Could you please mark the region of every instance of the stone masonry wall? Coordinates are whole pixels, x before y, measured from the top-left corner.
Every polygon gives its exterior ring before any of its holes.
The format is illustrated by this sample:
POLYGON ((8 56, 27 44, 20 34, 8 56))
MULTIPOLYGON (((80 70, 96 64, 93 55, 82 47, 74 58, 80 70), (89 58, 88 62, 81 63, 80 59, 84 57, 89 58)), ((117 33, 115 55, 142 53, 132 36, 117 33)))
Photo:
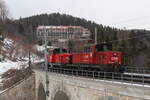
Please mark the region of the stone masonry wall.
MULTIPOLYGON (((49 93, 49 97, 47 97, 47 100, 61 100, 59 99, 55 99, 55 97, 62 97, 62 95, 58 93, 63 93, 67 96, 69 100, 150 100, 150 88, 148 85, 142 86, 144 85, 138 85, 134 84, 114 82, 110 81, 106 81, 94 79, 78 77, 71 76, 59 74, 51 73, 49 71, 48 75, 49 83, 48 87, 49 93)), ((35 70, 36 80, 36 98, 38 98, 38 96, 40 84, 43 84, 44 87, 45 81, 45 72, 39 70, 35 70)), ((38 100, 43 100, 41 99, 35 99, 38 100)), ((60 99, 63 100, 64 100, 64 98, 60 99)), ((65 100, 67 100, 66 98, 65 100)), ((46 91, 46 88, 45 89, 46 91)))
POLYGON ((26 79, 25 79, 22 81, 16 84, 10 88, 5 90, 4 91, 0 93, 0 100, 35 100, 35 74, 33 74, 33 75, 26 79))

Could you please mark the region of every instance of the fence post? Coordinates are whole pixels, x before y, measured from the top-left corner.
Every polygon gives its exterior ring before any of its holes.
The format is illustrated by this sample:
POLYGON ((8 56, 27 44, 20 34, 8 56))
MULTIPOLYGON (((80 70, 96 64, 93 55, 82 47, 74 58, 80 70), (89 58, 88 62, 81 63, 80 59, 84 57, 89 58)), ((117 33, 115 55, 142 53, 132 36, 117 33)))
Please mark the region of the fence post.
POLYGON ((112 84, 114 80, 114 74, 116 73, 111 72, 112 76, 112 84))
POLYGON ((88 73, 87 75, 88 71, 86 71, 86 77, 88 77, 88 73))
POLYGON ((76 72, 76 76, 78 76, 78 72, 79 71, 75 70, 76 72))
POLYGON ((104 73, 104 81, 105 79, 105 71, 104 73))
POLYGON ((93 72, 93 80, 94 78, 94 70, 93 72))
POLYGON ((65 74, 65 69, 63 69, 63 74, 65 74))
POLYGON ((133 74, 131 74, 131 82, 133 86, 133 74))
POLYGON ((123 74, 121 72, 121 82, 123 82, 123 74))
POLYGON ((144 87, 144 75, 142 75, 142 81, 144 87))

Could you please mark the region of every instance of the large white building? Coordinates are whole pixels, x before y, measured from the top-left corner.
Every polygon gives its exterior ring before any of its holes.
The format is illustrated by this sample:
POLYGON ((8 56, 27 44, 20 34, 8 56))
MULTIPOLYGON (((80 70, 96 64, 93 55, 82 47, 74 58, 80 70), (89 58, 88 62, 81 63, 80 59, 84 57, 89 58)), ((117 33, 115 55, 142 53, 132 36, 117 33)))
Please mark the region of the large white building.
POLYGON ((62 48, 62 46, 66 47, 68 40, 86 41, 90 39, 91 32, 86 28, 79 26, 40 26, 38 27, 37 28, 37 38, 42 40, 44 39, 44 35, 46 35, 48 40, 52 42, 52 45, 57 46, 61 46, 62 48))

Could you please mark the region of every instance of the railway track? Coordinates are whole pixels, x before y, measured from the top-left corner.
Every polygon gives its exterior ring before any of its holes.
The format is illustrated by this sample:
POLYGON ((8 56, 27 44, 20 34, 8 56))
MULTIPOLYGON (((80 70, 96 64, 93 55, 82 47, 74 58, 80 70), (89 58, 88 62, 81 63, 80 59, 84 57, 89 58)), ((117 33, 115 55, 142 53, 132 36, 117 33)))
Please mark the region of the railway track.
POLYGON ((130 73, 132 74, 116 73, 106 72, 96 71, 80 70, 74 69, 58 68, 53 68, 49 67, 48 70, 50 72, 58 73, 60 74, 64 74, 72 76, 82 77, 89 78, 98 79, 112 81, 122 82, 137 84, 146 85, 150 85, 150 77, 149 75, 147 76, 146 74, 146 76, 138 74, 134 74, 130 73))

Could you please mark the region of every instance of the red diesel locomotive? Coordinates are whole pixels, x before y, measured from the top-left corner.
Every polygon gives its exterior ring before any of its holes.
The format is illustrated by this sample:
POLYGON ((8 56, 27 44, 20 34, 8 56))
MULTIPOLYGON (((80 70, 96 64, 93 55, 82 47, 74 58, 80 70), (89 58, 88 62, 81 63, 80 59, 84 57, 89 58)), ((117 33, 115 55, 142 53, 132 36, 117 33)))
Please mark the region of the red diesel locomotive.
POLYGON ((122 63, 122 52, 120 52, 112 51, 112 45, 104 43, 102 44, 93 45, 89 46, 85 46, 83 52, 77 53, 68 53, 66 49, 60 48, 56 48, 52 50, 51 54, 49 54, 47 58, 48 62, 48 63, 59 66, 65 65, 67 67, 74 67, 76 66, 84 68, 89 68, 96 69, 101 71, 114 72, 122 72, 123 70, 121 65, 122 63))

